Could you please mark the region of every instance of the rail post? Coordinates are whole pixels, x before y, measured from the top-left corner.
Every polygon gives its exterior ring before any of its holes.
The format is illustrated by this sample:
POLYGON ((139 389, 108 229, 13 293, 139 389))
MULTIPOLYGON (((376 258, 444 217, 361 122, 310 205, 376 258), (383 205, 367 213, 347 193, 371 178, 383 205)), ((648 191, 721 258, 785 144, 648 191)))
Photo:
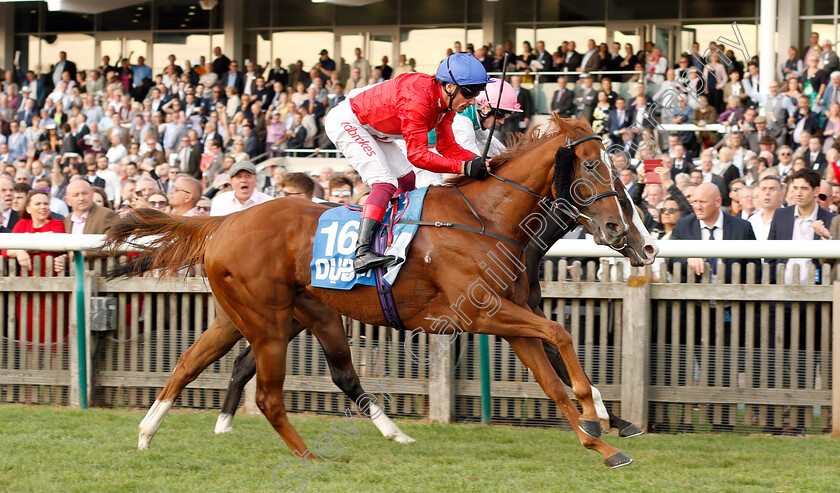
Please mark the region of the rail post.
POLYGON ((84 257, 81 251, 74 251, 75 271, 75 289, 76 311, 77 347, 78 367, 79 409, 88 409, 87 361, 86 335, 85 284, 85 268, 84 257))
POLYGON ((833 288, 832 317, 832 339, 831 343, 832 359, 832 427, 831 436, 835 438, 840 438, 840 281, 834 281, 833 288))
POLYGON ((622 417, 646 430, 647 428, 649 357, 651 313, 650 306, 650 277, 634 276, 628 279, 623 305, 622 349, 621 360, 621 411, 622 417))
MULTIPOLYGON (((454 407, 455 392, 454 385, 454 353, 449 335, 442 335, 428 334, 428 341, 429 347, 428 354, 432 355, 429 370, 429 420, 436 423, 453 423, 455 414, 454 407)), ((455 344, 459 343, 456 338, 455 344)))
POLYGON ((489 352, 489 336, 486 334, 480 334, 479 339, 481 378, 481 420, 482 424, 491 424, 492 420, 491 403, 490 371, 489 352))

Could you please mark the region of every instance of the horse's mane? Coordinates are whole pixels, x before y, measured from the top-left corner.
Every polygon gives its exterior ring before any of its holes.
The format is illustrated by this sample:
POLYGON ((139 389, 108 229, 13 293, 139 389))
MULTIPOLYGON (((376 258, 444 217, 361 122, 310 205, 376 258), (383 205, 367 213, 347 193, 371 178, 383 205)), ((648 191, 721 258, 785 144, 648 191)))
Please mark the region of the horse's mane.
MULTIPOLYGON (((563 123, 559 117, 555 113, 553 123, 547 126, 535 126, 526 134, 516 134, 508 136, 505 143, 507 150, 493 158, 490 163, 490 167, 493 171, 515 158, 545 143, 558 135, 562 129, 568 133, 572 134, 576 126, 575 123, 563 123)), ((462 186, 478 180, 468 176, 456 176, 445 181, 445 185, 456 186, 462 186)))

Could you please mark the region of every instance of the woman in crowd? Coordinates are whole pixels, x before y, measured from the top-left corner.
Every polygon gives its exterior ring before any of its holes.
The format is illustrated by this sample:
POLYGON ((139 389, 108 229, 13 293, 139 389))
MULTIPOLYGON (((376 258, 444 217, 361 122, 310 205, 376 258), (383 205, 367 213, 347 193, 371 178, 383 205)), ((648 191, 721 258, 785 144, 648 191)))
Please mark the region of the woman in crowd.
POLYGON ((249 155, 243 151, 245 147, 244 142, 241 137, 236 137, 233 141, 232 145, 232 149, 229 155, 234 158, 235 162, 244 161, 249 159, 249 155))
POLYGON ((162 192, 156 191, 151 194, 148 198, 148 203, 150 208, 154 209, 161 212, 169 212, 169 205, 167 197, 162 192))
POLYGON ((840 137, 840 103, 836 102, 832 102, 829 106, 823 128, 823 135, 824 139, 823 146, 823 152, 827 154, 834 144, 840 137))
POLYGON ((592 128, 596 135, 606 138, 608 133, 608 120, 610 109, 610 105, 608 101, 606 93, 603 91, 599 91, 597 95, 597 102, 593 112, 592 128))
POLYGON ((783 65, 782 70, 783 80, 793 78, 798 79, 803 70, 803 63, 798 54, 798 49, 792 45, 788 50, 788 58, 783 65))
POLYGON ((803 94, 800 90, 800 86, 798 78, 791 78, 787 80, 786 89, 782 94, 790 98, 792 107, 796 107, 798 103, 798 98, 803 94))
MULTIPOLYGON (((19 220, 12 229, 12 233, 65 233, 63 221, 50 217, 50 198, 48 192, 41 190, 32 190, 27 195, 19 220)), ((21 274, 26 273, 30 276, 47 276, 47 259, 53 259, 53 272, 57 274, 63 272, 66 265, 66 255, 61 252, 53 252, 18 250, 1 250, 0 254, 5 257, 15 259, 22 270, 21 274)), ((27 308, 28 334, 18 333, 18 339, 34 342, 33 319, 35 295, 30 295, 29 304, 27 308)), ((42 342, 47 340, 46 325, 46 294, 40 294, 40 332, 38 340, 42 342)), ((53 294, 52 304, 54 312, 52 318, 52 326, 50 330, 51 341, 57 341, 57 295, 53 294)), ((18 320, 22 320, 22 309, 18 300, 18 320)), ((67 326, 63 328, 66 336, 67 326)))
POLYGON ((306 91, 306 87, 305 83, 301 81, 297 83, 295 87, 295 92, 291 96, 291 102, 295 104, 299 108, 308 98, 306 91))
POLYGON ((811 99, 811 109, 816 108, 825 88, 827 77, 826 73, 818 67, 819 61, 818 55, 813 54, 808 57, 806 68, 798 80, 802 85, 802 93, 811 99))
POLYGON ((717 51, 711 51, 708 56, 708 63, 703 71, 703 77, 706 82, 706 93, 708 97, 709 104, 720 112, 723 107, 723 90, 728 81, 728 77, 725 66, 721 63, 717 51))
POLYGON ((99 187, 92 187, 93 191, 93 202, 99 206, 104 208, 111 209, 112 207, 111 203, 106 194, 105 190, 99 187))

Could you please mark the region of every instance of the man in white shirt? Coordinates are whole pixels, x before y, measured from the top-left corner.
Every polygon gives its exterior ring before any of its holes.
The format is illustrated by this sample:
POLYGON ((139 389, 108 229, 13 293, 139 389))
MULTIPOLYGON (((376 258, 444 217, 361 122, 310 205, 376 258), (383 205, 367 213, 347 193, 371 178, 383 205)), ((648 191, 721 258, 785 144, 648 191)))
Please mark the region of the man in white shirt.
POLYGON ((792 172, 793 160, 793 153, 792 149, 788 146, 781 146, 778 151, 778 156, 779 162, 777 166, 779 176, 784 179, 787 176, 792 172))
POLYGON ((120 132, 111 132, 110 147, 105 155, 109 164, 115 167, 117 166, 122 158, 128 155, 128 151, 122 142, 122 136, 120 132))
POLYGON ((359 69, 360 78, 362 81, 366 81, 370 78, 371 74, 371 65, 366 59, 362 57, 362 53, 361 49, 357 47, 354 51, 356 59, 351 63, 351 69, 359 69))
POLYGON ((767 175, 760 180, 757 188, 758 194, 757 210, 748 220, 751 224, 757 240, 766 240, 768 237, 770 226, 775 213, 780 207, 783 196, 781 181, 777 175, 767 175))
POLYGON ((212 202, 210 216, 222 216, 241 211, 256 205, 272 200, 271 196, 256 190, 257 180, 257 171, 255 165, 249 161, 240 161, 232 166, 229 171, 230 180, 233 190, 217 195, 212 202))
POLYGON ((109 200, 114 204, 115 208, 120 204, 120 198, 121 184, 119 175, 114 171, 109 168, 109 160, 107 156, 101 155, 96 160, 97 171, 95 175, 105 180, 106 185, 104 189, 109 200))
MULTIPOLYGON (((818 172, 805 168, 791 174, 789 185, 790 190, 789 197, 791 205, 776 212, 770 226, 768 240, 816 240, 820 238, 816 231, 824 229, 825 225, 830 223, 834 215, 818 206, 816 200, 820 184, 820 176, 818 172)), ((794 284, 794 266, 799 264, 799 284, 809 284, 809 266, 815 261, 807 258, 791 258, 786 260, 775 260, 771 262, 771 272, 775 272, 776 265, 780 262, 785 262, 785 271, 784 284, 794 284)), ((819 262, 815 265, 819 270, 819 262)))

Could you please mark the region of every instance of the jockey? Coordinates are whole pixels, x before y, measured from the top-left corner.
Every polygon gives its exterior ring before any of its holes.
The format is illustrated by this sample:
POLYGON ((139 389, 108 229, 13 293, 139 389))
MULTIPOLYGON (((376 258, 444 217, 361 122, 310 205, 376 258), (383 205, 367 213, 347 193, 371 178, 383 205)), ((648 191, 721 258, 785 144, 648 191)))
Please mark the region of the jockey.
MULTIPOLYGON (((490 134, 490 129, 493 125, 498 129, 510 114, 516 112, 523 112, 518 102, 515 90, 508 82, 504 82, 500 79, 493 79, 476 98, 475 105, 468 108, 453 119, 452 128, 456 141, 463 148, 477 154, 482 154, 490 134), (498 99, 501 89, 501 100, 498 99)), ((504 145, 494 136, 488 152, 488 157, 493 157, 505 151, 504 145)))
POLYGON ((353 269, 358 273, 392 264, 397 259, 392 256, 380 256, 371 251, 371 242, 377 223, 381 222, 389 201, 399 187, 403 192, 415 189, 415 179, 412 166, 439 173, 463 174, 479 179, 486 177, 489 169, 481 157, 457 145, 452 132, 452 120, 456 112, 464 111, 490 80, 482 64, 471 54, 459 53, 448 56, 440 65, 435 76, 419 73, 407 73, 381 83, 351 91, 347 98, 326 115, 325 132, 372 190, 363 207, 353 269), (440 155, 428 150, 428 132, 434 128, 437 132, 436 148, 440 155), (405 138, 407 158, 394 140, 405 138))

